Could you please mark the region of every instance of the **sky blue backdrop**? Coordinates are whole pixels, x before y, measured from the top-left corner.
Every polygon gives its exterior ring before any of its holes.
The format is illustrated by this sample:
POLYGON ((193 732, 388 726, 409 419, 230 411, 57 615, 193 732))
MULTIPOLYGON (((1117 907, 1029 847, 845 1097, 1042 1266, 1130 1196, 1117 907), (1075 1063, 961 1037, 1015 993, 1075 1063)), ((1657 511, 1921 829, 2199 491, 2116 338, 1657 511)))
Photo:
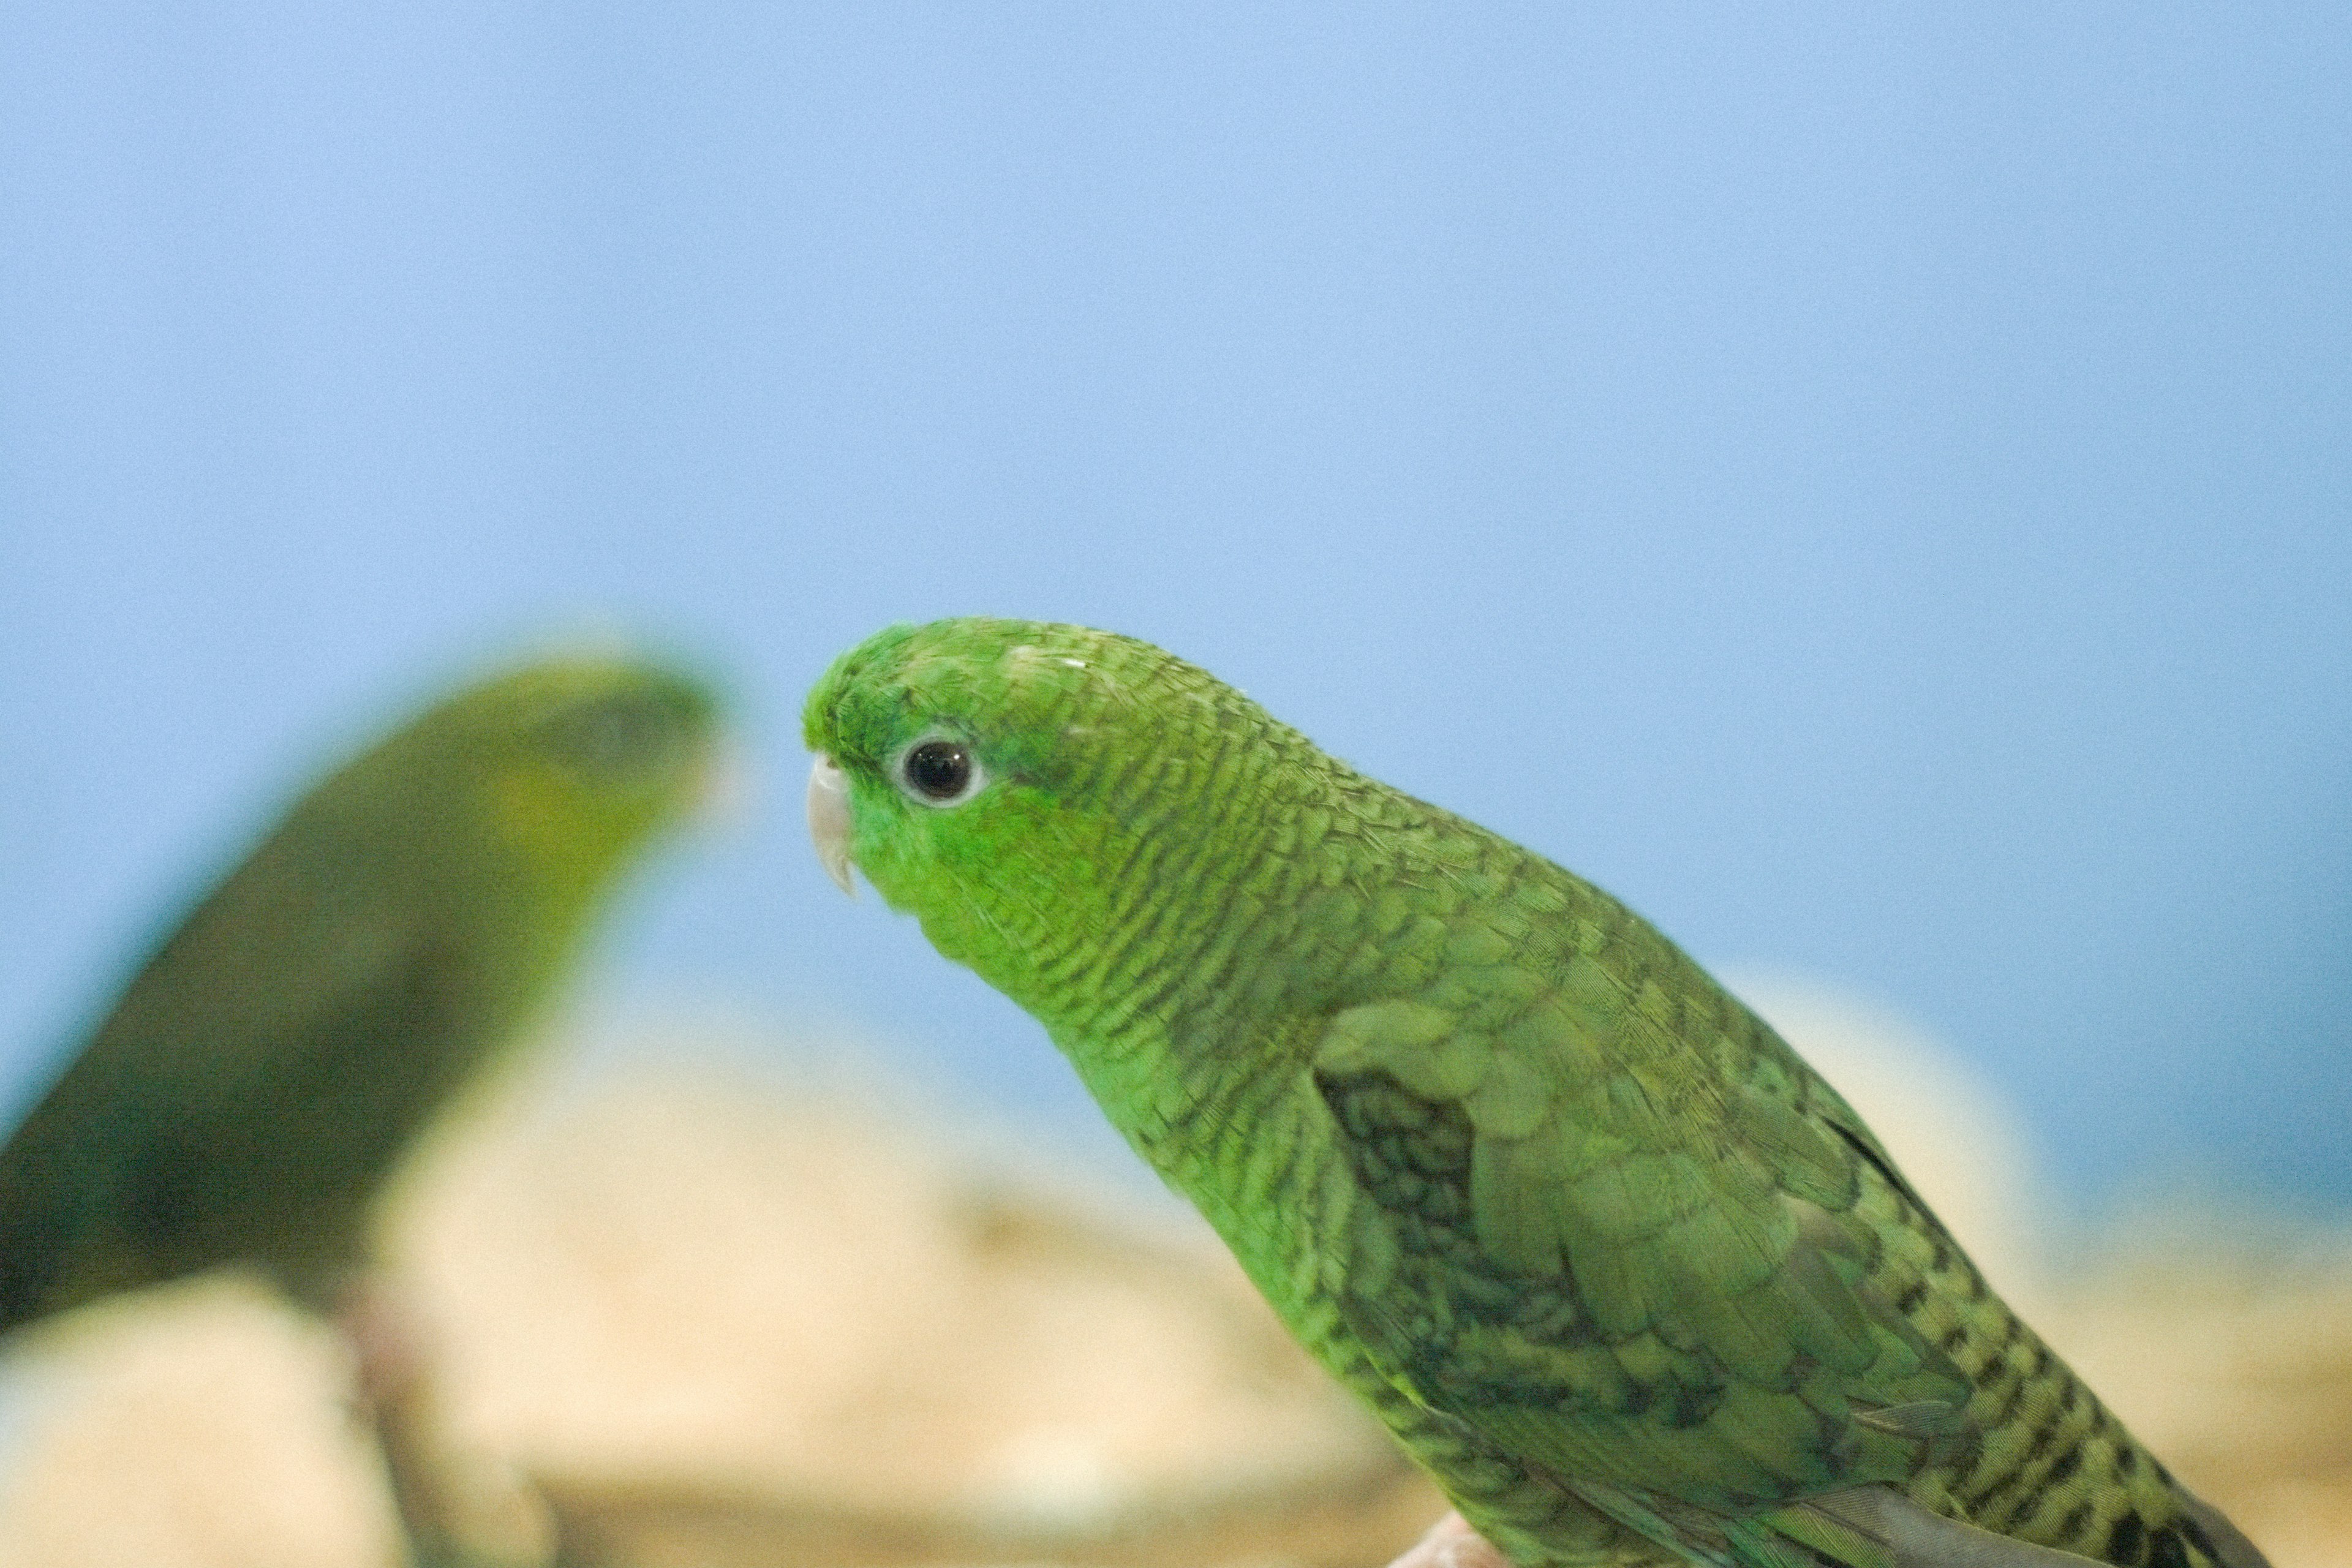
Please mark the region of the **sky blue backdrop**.
POLYGON ((2352 1205, 2352 33, 2341 5, 1823 6, 1793 19, 1744 6, 1116 7, 34 2, 0 18, 0 1091, 18 1100, 137 948, 310 766, 449 670, 583 624, 638 629, 734 672, 770 789, 750 829, 645 888, 608 946, 607 998, 713 997, 858 1019, 948 1077, 1063 1119, 1076 1093, 1033 1026, 877 908, 837 900, 800 835, 797 698, 831 653, 887 620, 982 609, 1112 625, 1206 662, 1366 769, 1494 825, 1612 887, 1699 954, 1832 976, 1921 1019, 2023 1099, 2063 1189, 2090 1203, 2193 1173, 2275 1195, 2352 1205))

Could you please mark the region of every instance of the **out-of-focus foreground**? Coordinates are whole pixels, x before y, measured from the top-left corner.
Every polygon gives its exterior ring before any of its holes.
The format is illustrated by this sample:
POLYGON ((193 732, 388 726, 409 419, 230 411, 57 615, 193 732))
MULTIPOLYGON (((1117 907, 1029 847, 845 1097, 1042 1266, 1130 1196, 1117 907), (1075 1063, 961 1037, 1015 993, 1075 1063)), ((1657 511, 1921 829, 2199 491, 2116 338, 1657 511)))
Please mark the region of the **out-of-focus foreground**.
MULTIPOLYGON (((858 1100, 724 1077, 635 1068, 531 1098, 452 1131, 411 1176, 387 1226, 394 1274, 425 1323, 447 1503, 485 1563, 581 1564, 1377 1564, 1415 1537, 1443 1507, 1372 1426, 1293 1348, 1206 1235, 980 1152, 986 1142, 908 1124, 858 1100)), ((341 1343, 243 1281, 217 1278, 126 1300, 66 1319, 13 1359, 0 1508, 0 1563, 370 1568, 399 1558, 373 1454, 352 1422, 341 1343)), ((2288 1568, 2352 1563, 2352 1247, 2319 1237, 2263 1247, 2189 1223, 2159 1238, 2115 1245, 2054 1286, 2001 1283, 2158 1453, 2288 1568)), ((1885 1099, 1826 1061, 1960 1231, 2002 1223, 1984 1199, 1992 1128, 1952 1128, 1948 1094, 1885 1099)), ((2021 1270, 2011 1238, 1985 1235, 1981 1250, 2021 1270)))

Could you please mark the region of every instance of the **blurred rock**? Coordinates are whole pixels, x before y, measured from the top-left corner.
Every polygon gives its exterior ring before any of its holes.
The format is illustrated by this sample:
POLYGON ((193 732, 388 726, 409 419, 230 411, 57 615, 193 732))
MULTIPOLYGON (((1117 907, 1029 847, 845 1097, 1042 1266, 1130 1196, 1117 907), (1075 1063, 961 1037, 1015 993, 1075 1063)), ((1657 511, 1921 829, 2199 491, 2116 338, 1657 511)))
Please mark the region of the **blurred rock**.
POLYGON ((332 1331, 292 1310, 255 1279, 220 1274, 124 1297, 56 1320, 10 1359, 8 1397, 14 1430, 0 1489, 0 1565, 28 1568, 387 1568, 402 1556, 377 1455, 348 1414, 349 1359, 332 1331))
POLYGON ((1442 1507, 1365 1415, 1304 1359, 1205 1231, 1168 1227, 995 1175, 945 1138, 840 1102, 789 1108, 776 1092, 732 1082, 625 1081, 450 1151, 414 1188, 393 1233, 392 1258, 440 1335, 448 1433, 455 1452, 501 1455, 541 1484, 571 1557, 627 1563, 1370 1561, 1410 1540, 1442 1507))

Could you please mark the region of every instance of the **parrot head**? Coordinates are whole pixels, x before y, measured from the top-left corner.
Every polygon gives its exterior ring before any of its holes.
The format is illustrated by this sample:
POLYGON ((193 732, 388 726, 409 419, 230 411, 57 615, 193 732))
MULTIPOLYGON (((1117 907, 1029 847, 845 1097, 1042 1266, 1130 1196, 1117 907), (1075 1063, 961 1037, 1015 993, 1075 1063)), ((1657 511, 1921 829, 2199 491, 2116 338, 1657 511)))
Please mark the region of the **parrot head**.
POLYGON ((594 897, 646 838, 693 806, 710 785, 719 741, 718 706, 708 688, 686 675, 638 659, 611 656, 551 658, 498 677, 451 698, 353 763, 322 793, 317 806, 382 825, 381 846, 465 864, 497 865, 538 885, 528 896, 568 902, 594 897))
POLYGON ((810 829, 827 870, 847 890, 855 866, 894 910, 918 916, 933 944, 1035 1011, 1053 1009, 1033 983, 1043 956, 1071 952, 1072 940, 1100 944, 1153 901, 1153 879, 1247 858, 1269 775, 1328 760, 1231 687, 1148 643, 1086 627, 1003 619, 966 618, 887 628, 840 657, 816 684, 803 711, 804 740, 816 755, 808 795, 810 829))

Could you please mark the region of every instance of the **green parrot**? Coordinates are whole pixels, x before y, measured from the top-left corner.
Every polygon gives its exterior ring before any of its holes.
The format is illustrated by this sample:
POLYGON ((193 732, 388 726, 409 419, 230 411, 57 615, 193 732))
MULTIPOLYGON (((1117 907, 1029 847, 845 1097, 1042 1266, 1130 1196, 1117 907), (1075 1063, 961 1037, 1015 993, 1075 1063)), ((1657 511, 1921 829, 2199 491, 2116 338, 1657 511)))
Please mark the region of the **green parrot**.
POLYGON ((1858 1117, 1773 1031, 1652 927, 1601 889, 1494 834, 1356 773, 1209 674, 1141 641, 1075 626, 977 618, 889 627, 838 658, 806 702, 810 824, 826 868, 847 888, 853 865, 932 942, 1036 1016, 1128 1141, 1206 1216, 1297 1338, 1381 1417, 1482 1536, 1517 1565, 1698 1564, 1709 1568, 2263 1568, 2263 1558, 2221 1514, 2186 1491, 1993 1292, 1858 1117))
POLYGON ((372 1197, 436 1110, 496 1062, 562 978, 623 871, 698 792, 716 741, 714 700, 697 681, 636 661, 593 657, 540 663, 453 696, 317 784, 152 954, 101 1023, 0 1151, 0 1332, 106 1295, 236 1263, 257 1268, 305 1305, 328 1310, 363 1266, 372 1197))

